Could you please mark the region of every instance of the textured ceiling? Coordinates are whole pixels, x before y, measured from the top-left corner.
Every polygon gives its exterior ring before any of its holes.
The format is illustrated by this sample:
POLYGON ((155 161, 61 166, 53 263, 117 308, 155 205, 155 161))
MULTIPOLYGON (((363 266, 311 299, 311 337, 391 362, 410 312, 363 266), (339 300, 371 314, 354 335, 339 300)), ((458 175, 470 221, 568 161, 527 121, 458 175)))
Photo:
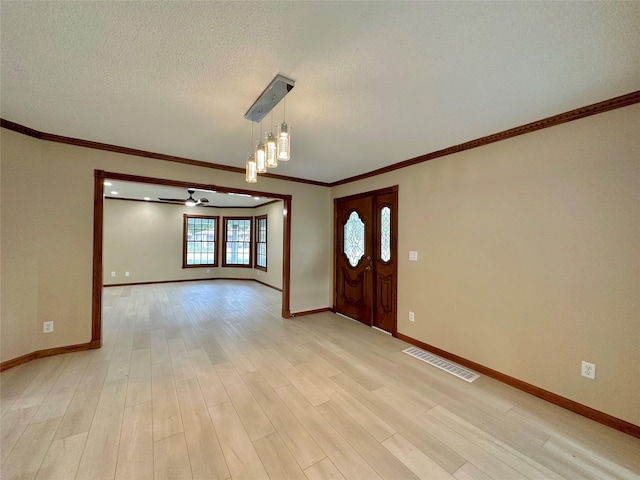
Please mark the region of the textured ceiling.
MULTIPOLYGON (((1 2, 1 117, 45 132, 243 168, 251 141, 251 124, 243 115, 277 72, 296 79, 296 86, 287 97, 287 122, 293 126, 291 160, 273 173, 327 182, 332 182, 559 113, 637 90, 640 84, 640 2, 114 2, 1 2)), ((275 108, 274 124, 281 120, 281 106, 275 108)))

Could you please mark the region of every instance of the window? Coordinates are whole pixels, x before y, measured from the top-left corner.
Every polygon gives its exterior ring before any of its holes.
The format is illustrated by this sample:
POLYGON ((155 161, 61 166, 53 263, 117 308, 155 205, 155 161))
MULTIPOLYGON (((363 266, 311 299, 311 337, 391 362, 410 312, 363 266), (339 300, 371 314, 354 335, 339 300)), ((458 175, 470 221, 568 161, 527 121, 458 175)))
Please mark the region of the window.
POLYGON ((253 217, 224 217, 224 249, 223 266, 242 267, 251 267, 252 240, 251 235, 251 230, 253 217))
POLYGON ((218 217, 189 215, 185 213, 184 217, 183 242, 183 268, 188 268, 204 266, 217 266, 217 255, 216 244, 218 217))
POLYGON ((255 252, 255 268, 260 270, 267 271, 267 215, 255 217, 255 243, 256 247, 255 252))

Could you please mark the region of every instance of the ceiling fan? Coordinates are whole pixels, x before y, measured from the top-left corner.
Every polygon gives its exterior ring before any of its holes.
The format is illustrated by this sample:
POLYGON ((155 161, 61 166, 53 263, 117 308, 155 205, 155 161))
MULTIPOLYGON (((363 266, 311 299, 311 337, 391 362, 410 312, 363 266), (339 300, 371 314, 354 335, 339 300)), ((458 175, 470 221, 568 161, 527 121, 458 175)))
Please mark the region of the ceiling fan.
POLYGON ((208 198, 203 197, 197 200, 193 198, 193 194, 195 193, 195 189, 188 189, 189 197, 186 199, 164 198, 158 198, 158 200, 162 201, 175 203, 179 203, 183 204, 187 206, 205 206, 204 204, 209 202, 208 198))

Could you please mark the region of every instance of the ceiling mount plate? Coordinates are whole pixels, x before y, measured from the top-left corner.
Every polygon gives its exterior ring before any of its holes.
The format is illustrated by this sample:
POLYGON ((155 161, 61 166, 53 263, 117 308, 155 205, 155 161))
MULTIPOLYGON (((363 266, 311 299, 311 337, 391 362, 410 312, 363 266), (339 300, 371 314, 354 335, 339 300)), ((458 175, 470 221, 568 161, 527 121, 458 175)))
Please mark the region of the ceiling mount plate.
POLYGON ((287 94, 295 85, 295 81, 278 74, 266 88, 245 114, 245 119, 255 122, 260 122, 287 94))

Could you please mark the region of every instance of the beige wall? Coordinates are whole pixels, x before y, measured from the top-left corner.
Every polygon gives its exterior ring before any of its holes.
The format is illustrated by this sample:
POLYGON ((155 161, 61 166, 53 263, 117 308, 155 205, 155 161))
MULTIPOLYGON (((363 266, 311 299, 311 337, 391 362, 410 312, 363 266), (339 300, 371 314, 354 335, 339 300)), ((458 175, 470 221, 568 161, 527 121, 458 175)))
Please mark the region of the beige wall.
MULTIPOLYGON (((640 105, 634 105, 332 189, 261 178, 255 189, 293 195, 291 307, 293 312, 325 307, 332 303, 332 198, 399 184, 399 332, 630 422, 640 423, 640 105), (597 364, 597 378, 594 382, 579 376, 581 359, 597 364), (418 250, 419 262, 407 262, 407 251, 418 250), (409 309, 416 313, 415 324, 406 320, 409 309)), ((90 337, 93 169, 235 187, 245 187, 243 175, 39 141, 2 129, 1 175, 2 361, 44 348, 86 342, 90 337), (54 319, 57 332, 43 336, 41 322, 54 319)))
POLYGON ((2 137, 0 156, 0 180, 2 184, 0 188, 0 217, 2 222, 0 242, 0 275, 2 279, 0 294, 0 348, 3 360, 11 359, 36 350, 36 341, 37 331, 34 319, 38 317, 38 303, 28 292, 38 291, 40 243, 26 240, 39 236, 37 222, 24 221, 25 214, 38 216, 41 201, 40 197, 41 141, 21 136, 22 141, 15 143, 8 142, 2 137), (10 156, 14 161, 6 162, 10 156))
MULTIPOLYGON (((231 187, 246 188, 245 175, 37 140, 0 128, 2 181, 1 198, 2 236, 1 240, 2 278, 1 319, 2 339, 0 361, 6 361, 38 350, 88 342, 91 336, 91 307, 93 236, 93 190, 95 169, 130 174, 231 187), (54 320, 55 332, 50 334, 42 334, 42 321, 54 320)), ((257 191, 292 195, 292 229, 291 262, 291 312, 322 308, 330 305, 330 272, 332 207, 328 188, 264 178, 251 188, 257 191)))
POLYGON ((175 205, 106 199, 104 207, 103 281, 104 285, 209 278, 232 278, 255 279, 277 288, 282 288, 283 232, 283 201, 252 209, 211 208, 195 210, 183 205, 175 205), (218 260, 220 266, 203 268, 182 268, 182 252, 183 218, 184 213, 220 216, 220 230, 224 216, 257 216, 267 214, 268 226, 267 272, 251 268, 236 268, 222 267, 222 244, 220 235, 218 242, 219 255, 218 260), (116 272, 116 277, 111 276, 111 272, 116 272), (125 272, 129 272, 129 277, 125 277, 125 272))
POLYGON ((255 210, 255 216, 267 214, 267 272, 253 269, 255 279, 277 288, 282 288, 283 264, 283 202, 277 202, 262 207, 255 210))
POLYGON ((399 254, 398 331, 409 336, 640 426, 640 105, 635 105, 435 160, 333 189, 333 198, 397 184, 399 188, 399 254), (579 376, 582 359, 596 364, 596 381, 579 376), (418 250, 418 263, 408 261, 408 250, 418 250), (408 311, 415 311, 415 323, 408 322, 408 311))

